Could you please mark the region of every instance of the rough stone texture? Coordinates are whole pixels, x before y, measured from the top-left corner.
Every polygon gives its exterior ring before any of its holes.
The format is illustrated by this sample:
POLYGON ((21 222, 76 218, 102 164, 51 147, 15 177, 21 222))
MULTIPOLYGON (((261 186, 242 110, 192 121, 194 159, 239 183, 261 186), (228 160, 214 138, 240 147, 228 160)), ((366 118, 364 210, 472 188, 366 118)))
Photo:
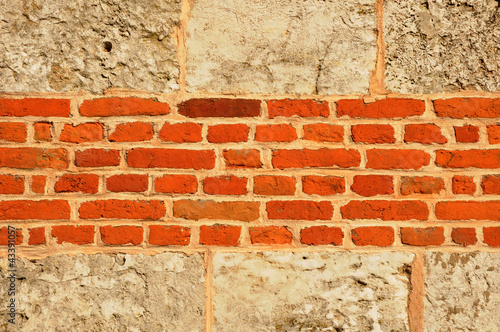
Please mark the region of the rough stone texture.
POLYGON ((171 36, 180 19, 181 0, 123 0, 78 0, 74 1, 56 0, 12 1, 0 0, 0 91, 57 91, 86 90, 99 93, 103 90, 112 87, 146 90, 157 92, 166 92, 178 89, 177 80, 179 72, 176 54, 176 46, 171 36), (106 42, 111 43, 111 50, 106 51, 106 42))
POLYGON ((374 254, 340 253, 302 253, 266 252, 264 253, 217 253, 214 257, 214 314, 215 318, 214 331, 408 331, 407 313, 408 279, 408 264, 412 263, 413 254, 398 252, 386 252, 374 254))
POLYGON ((370 73, 374 68, 376 57, 376 18, 374 1, 366 0, 355 0, 346 2, 330 0, 227 0, 223 1, 203 0, 195 0, 188 25, 187 50, 187 91, 204 89, 217 92, 290 93, 326 94, 367 93, 370 73))
MULTIPOLYGON (((102 254, 94 255, 56 256, 34 261, 23 259, 17 259, 17 304, 16 331, 129 331, 133 332, 146 331, 203 331, 205 306, 203 258, 198 255, 187 256, 174 253, 164 253, 153 256, 119 254, 116 257, 102 254)), ((0 262, 0 296, 2 304, 8 303, 7 261, 3 258, 0 262)), ((7 307, 2 305, 0 312, 1 324, 0 329, 4 332, 7 324, 7 307)))
POLYGON ((425 257, 425 287, 426 291, 425 306, 425 331, 483 331, 494 332, 498 331, 500 312, 500 253, 427 253, 425 257))
POLYGON ((386 49, 386 85, 389 90, 402 93, 427 93, 450 92, 465 89, 492 91, 500 89, 500 19, 499 1, 495 0, 404 0, 398 1, 384 0, 384 34, 386 49))

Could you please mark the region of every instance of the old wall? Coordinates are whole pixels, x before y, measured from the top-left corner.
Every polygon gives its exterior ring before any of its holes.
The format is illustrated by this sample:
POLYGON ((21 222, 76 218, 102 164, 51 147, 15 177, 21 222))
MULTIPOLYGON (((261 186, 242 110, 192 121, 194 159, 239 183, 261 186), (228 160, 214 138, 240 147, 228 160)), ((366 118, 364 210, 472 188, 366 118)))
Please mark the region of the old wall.
POLYGON ((0 331, 499 331, 500 313, 500 10, 497 0, 351 0, 246 0, 0 1, 0 299, 0 331))

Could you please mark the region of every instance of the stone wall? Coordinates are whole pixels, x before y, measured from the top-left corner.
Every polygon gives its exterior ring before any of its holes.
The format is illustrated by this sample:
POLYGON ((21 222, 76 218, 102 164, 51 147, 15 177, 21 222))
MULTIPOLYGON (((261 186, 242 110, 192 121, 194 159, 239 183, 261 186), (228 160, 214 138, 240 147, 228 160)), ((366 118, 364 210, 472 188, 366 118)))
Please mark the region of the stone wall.
POLYGON ((90 0, 0 1, 0 331, 493 331, 498 331, 500 317, 500 8, 497 0, 273 0, 90 0))

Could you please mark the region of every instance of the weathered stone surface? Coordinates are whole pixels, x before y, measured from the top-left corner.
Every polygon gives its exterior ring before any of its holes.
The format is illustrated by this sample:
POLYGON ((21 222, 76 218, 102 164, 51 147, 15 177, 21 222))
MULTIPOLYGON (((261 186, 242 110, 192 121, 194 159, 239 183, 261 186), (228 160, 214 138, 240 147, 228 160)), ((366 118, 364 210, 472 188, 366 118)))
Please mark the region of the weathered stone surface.
POLYGON ((500 253, 452 253, 430 252, 425 255, 425 287, 426 291, 425 306, 425 331, 466 331, 497 332, 500 320, 500 253))
POLYGON ((408 265, 412 262, 413 254, 401 252, 387 252, 372 254, 342 253, 292 253, 266 252, 264 253, 217 253, 214 257, 214 314, 215 318, 214 331, 408 331, 407 309, 408 286, 408 265))
POLYGON ((368 0, 339 1, 329 0, 226 0, 222 1, 204 0, 195 0, 188 25, 187 50, 187 82, 189 91, 199 90, 264 93, 316 93, 323 94, 364 93, 368 92, 369 76, 374 67, 376 58, 376 18, 374 1, 368 0))
MULTIPOLYGON (((165 253, 152 256, 120 254, 116 256, 102 255, 52 256, 41 260, 31 261, 24 259, 17 260, 17 313, 15 331, 165 331, 202 331, 204 326, 204 275, 203 260, 200 255, 187 256, 175 253, 165 253)), ((8 303, 7 261, 3 258, 0 262, 0 299, 2 304, 8 303)), ((7 306, 3 304, 0 310, 1 330, 7 325, 7 306)))
POLYGON ((499 2, 495 0, 404 0, 398 1, 384 0, 384 34, 386 50, 386 85, 389 90, 402 93, 426 93, 449 92, 465 89, 488 91, 500 90, 500 52, 498 48, 500 41, 500 17, 499 2))
POLYGON ((98 93, 105 89, 113 87, 145 90, 159 92, 166 92, 177 89, 177 80, 179 72, 176 55, 176 45, 171 35, 180 20, 181 0, 129 0, 125 1, 115 0, 50 0, 16 1, 0 0, 0 91, 57 91, 86 90, 98 93))

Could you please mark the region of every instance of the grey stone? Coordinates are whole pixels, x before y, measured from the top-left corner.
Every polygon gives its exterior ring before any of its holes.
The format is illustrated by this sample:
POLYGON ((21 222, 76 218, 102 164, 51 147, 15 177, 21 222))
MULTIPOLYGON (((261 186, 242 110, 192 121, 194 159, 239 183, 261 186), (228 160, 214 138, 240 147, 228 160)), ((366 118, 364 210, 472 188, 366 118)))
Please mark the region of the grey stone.
POLYGON ((465 331, 498 332, 500 324, 500 253, 438 253, 427 253, 425 257, 425 287, 426 291, 425 306, 425 331, 465 331))
POLYGON ((462 90, 470 90, 493 91, 500 90, 500 4, 498 0, 402 0, 398 1, 386 0, 384 4, 384 34, 386 49, 386 86, 388 90, 401 93, 428 93, 451 92, 462 90))
POLYGON ((263 253, 216 253, 213 260, 213 280, 215 291, 213 302, 215 319, 214 331, 392 331, 408 331, 407 307, 409 282, 409 272, 408 265, 412 262, 413 254, 401 252, 385 252, 372 254, 343 252, 337 253, 294 253, 267 252, 263 253))
POLYGON ((370 74, 374 68, 376 59, 376 14, 373 0, 338 1, 334 0, 195 0, 188 25, 187 48, 187 91, 204 90, 222 92, 335 94, 356 93, 367 93, 370 74))
POLYGON ((0 91, 20 92, 33 91, 62 91, 85 90, 99 93, 108 88, 121 88, 145 90, 157 92, 169 92, 178 88, 177 81, 179 73, 176 45, 171 35, 180 21, 181 0, 46 0, 18 1, 0 0, 0 91), (110 45, 112 50, 106 52, 110 45))
MULTIPOLYGON (((17 260, 17 274, 16 301, 18 302, 16 324, 13 331, 125 331, 202 331, 204 326, 205 295, 203 258, 199 255, 187 256, 175 253, 165 253, 152 256, 120 254, 115 257, 103 254, 69 256, 61 255, 33 261, 22 259, 17 260)), ((10 298, 7 293, 7 261, 3 258, 0 262, 0 300, 2 304, 0 310, 1 330, 6 331, 6 325, 13 329, 13 325, 7 323, 6 304, 10 298)))

